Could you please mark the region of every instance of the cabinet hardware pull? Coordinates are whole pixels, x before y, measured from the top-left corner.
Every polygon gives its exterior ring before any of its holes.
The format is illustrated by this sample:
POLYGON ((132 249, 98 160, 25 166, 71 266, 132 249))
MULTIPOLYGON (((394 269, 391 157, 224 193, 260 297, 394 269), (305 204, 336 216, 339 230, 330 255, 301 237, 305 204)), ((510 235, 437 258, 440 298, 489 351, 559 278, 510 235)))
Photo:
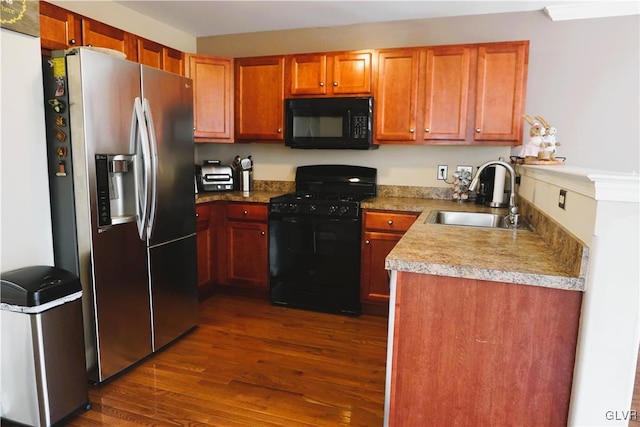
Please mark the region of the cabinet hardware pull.
POLYGON ((338 86, 338 82, 336 81, 334 81, 333 84, 333 86, 338 86))
POLYGON ((388 224, 391 225, 393 224, 393 221, 392 220, 388 220, 388 224))
POLYGON ((430 128, 426 128, 425 131, 426 133, 430 133, 430 128))
POLYGON ((279 127, 277 130, 277 133, 281 133, 282 131, 281 127, 280 129, 279 127))
POLYGON ((324 82, 320 82, 319 85, 320 87, 324 87, 324 82))
POLYGON ((197 213, 194 215, 197 217, 199 217, 199 214, 197 213))
POLYGON ((70 39, 69 42, 70 45, 74 45, 76 44, 76 40, 74 39, 70 39))
POLYGON ((409 131, 410 133, 414 133, 414 128, 410 128, 409 131))
POLYGON ((265 233, 264 231, 263 231, 261 231, 261 235, 263 235, 264 237, 265 233))
POLYGON ((481 133, 481 129, 480 128, 476 128, 476 133, 481 133))
POLYGON ((371 241, 367 240, 366 239, 365 244, 369 245, 371 243, 369 242, 371 241))
POLYGON ((247 209, 246 211, 245 209, 243 212, 243 216, 244 214, 246 216, 248 213, 247 209))

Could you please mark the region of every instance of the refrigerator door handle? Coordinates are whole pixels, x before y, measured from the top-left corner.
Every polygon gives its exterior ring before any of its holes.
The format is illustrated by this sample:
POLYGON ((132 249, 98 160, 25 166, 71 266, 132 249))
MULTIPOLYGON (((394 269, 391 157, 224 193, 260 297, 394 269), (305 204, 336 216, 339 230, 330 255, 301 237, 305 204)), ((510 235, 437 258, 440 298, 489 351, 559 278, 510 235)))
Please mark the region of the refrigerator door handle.
POLYGON ((132 150, 135 154, 135 160, 136 168, 135 175, 136 197, 137 201, 136 206, 136 217, 139 236, 141 240, 145 240, 147 227, 151 185, 150 151, 150 147, 147 128, 141 101, 139 97, 135 97, 134 104, 131 133, 131 142, 132 150))
POLYGON ((150 145, 151 175, 151 185, 150 192, 151 198, 149 206, 149 210, 147 229, 147 235, 149 239, 151 236, 155 222, 157 203, 158 156, 156 135, 151 108, 148 100, 144 97, 143 105, 150 145))

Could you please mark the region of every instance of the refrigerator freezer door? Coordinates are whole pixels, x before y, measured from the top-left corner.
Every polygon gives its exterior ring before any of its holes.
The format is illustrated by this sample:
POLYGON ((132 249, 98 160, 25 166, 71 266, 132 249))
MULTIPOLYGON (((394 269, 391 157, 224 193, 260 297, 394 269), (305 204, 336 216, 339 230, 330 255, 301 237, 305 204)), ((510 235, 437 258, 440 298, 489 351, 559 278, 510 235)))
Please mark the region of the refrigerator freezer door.
POLYGON ((149 247, 173 240, 195 233, 194 157, 192 85, 191 80, 175 74, 148 67, 142 65, 142 93, 146 107, 145 112, 149 121, 149 133, 155 141, 155 147, 157 155, 157 174, 155 182, 155 198, 151 203, 156 205, 152 231, 148 233, 149 247))
POLYGON ((80 48, 77 54, 67 55, 67 65, 72 159, 74 175, 75 214, 71 205, 68 214, 77 217, 76 235, 83 295, 87 357, 90 379, 100 382, 151 353, 151 329, 148 287, 146 242, 140 239, 135 221, 103 228, 98 226, 95 154, 116 154, 133 155, 130 139, 132 111, 135 97, 140 97, 140 68, 138 64, 86 49, 80 48))
POLYGON ((153 286, 152 294, 154 351, 155 351, 182 335, 197 324, 198 310, 197 282, 196 249, 196 235, 191 236, 164 244, 149 248, 150 267, 153 286))

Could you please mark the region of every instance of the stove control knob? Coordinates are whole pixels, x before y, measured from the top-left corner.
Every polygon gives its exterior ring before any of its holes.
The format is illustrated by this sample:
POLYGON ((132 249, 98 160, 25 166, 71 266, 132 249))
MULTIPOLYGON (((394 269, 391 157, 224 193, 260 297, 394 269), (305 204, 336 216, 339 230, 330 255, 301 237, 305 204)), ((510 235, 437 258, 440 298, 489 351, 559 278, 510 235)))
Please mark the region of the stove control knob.
POLYGON ((287 208, 288 211, 291 212, 295 212, 297 208, 297 204, 293 203, 290 203, 287 208))
POLYGON ((328 210, 329 214, 335 214, 338 209, 338 207, 333 205, 329 206, 328 210))
POLYGON ((343 215, 348 212, 349 208, 348 206, 341 206, 339 210, 339 212, 342 216, 343 215))
POLYGON ((315 212, 317 210, 317 206, 313 204, 310 204, 308 208, 309 212, 315 212))

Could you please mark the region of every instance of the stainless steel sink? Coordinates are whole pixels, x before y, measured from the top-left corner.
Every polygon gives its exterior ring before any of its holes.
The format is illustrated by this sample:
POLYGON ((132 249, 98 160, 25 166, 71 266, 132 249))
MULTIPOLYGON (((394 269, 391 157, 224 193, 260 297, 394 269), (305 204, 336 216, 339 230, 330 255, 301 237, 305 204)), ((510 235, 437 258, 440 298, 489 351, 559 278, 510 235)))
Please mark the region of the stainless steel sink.
POLYGON ((438 211, 431 211, 425 222, 426 224, 438 224, 489 228, 531 231, 532 229, 528 221, 523 218, 519 218, 517 228, 507 220, 507 215, 503 214, 499 214, 476 212, 439 211, 438 211))

